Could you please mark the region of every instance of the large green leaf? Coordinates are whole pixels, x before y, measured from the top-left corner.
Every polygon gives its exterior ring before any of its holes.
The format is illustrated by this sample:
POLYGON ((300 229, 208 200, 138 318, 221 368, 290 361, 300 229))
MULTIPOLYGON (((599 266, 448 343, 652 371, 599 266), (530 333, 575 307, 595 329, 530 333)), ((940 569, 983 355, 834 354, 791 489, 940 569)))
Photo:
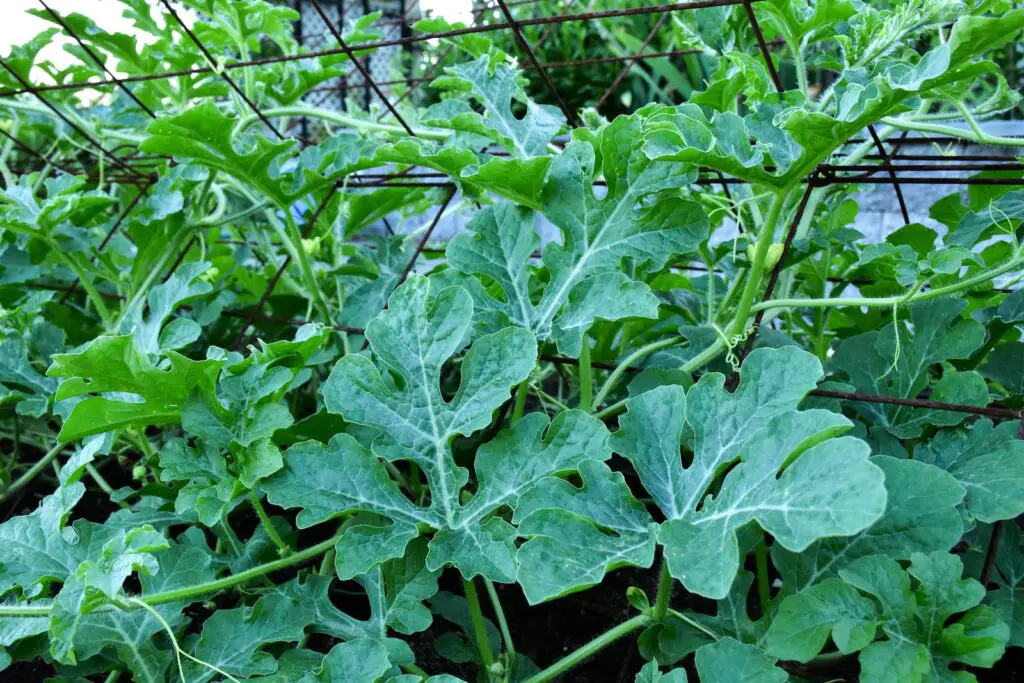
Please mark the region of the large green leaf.
POLYGON ((985 363, 980 370, 987 378, 999 384, 1009 393, 1013 395, 1024 395, 1024 342, 1010 342, 996 347, 991 353, 985 363))
MULTIPOLYGON (((662 386, 630 399, 611 447, 629 460, 666 521, 658 527, 657 540, 663 545, 670 572, 691 591, 715 599, 726 596, 742 561, 736 532, 753 520, 772 535, 778 545, 799 552, 819 538, 851 535, 864 530, 881 516, 886 502, 882 471, 868 461, 868 446, 855 438, 834 438, 850 427, 849 422, 837 414, 819 410, 799 411, 795 407, 821 376, 821 366, 811 354, 791 348, 755 350, 744 364, 739 387, 733 394, 725 390, 723 375, 709 374, 686 393, 678 386, 662 386), (692 462, 684 468, 680 450, 683 445, 693 452, 692 462)), ((580 531, 563 523, 559 532, 588 547, 585 557, 606 552, 606 563, 582 561, 571 544, 559 553, 557 545, 543 542, 543 560, 529 553, 536 540, 529 540, 519 551, 532 580, 520 580, 529 599, 546 598, 596 582, 606 566, 620 561, 614 551, 589 541, 580 531)), ((574 514, 580 519, 574 527, 586 527, 586 517, 596 502, 587 498, 587 488, 557 497, 549 490, 530 507, 531 515, 548 507, 556 515, 574 514)), ((628 534, 619 534, 613 540, 633 539, 632 548, 646 535, 636 515, 628 534)), ((529 515, 519 528, 523 535, 535 534, 529 515)), ((629 509, 612 497, 609 504, 619 511, 629 509)), ((608 523, 594 516, 592 524, 608 527, 608 523)), ((591 536, 602 535, 593 525, 591 536)))
POLYGON ((849 537, 822 539, 798 554, 776 545, 772 549, 773 560, 783 579, 783 592, 801 591, 825 579, 836 576, 837 572, 858 558, 876 554, 898 560, 909 560, 912 554, 948 550, 960 539, 965 528, 958 507, 965 497, 964 488, 948 473, 937 467, 914 460, 898 459, 886 456, 877 456, 870 459, 885 475, 886 500, 884 513, 873 525, 849 537))
POLYGON ((309 441, 293 446, 285 454, 285 469, 264 483, 270 500, 285 507, 304 507, 297 522, 306 527, 347 511, 360 511, 380 516, 349 527, 339 543, 338 570, 343 577, 355 576, 384 560, 401 555, 407 543, 418 534, 417 525, 435 530, 426 564, 433 570, 454 563, 468 578, 479 573, 496 581, 515 581, 515 529, 494 512, 506 506, 514 508, 520 497, 555 474, 575 471, 584 460, 609 458, 606 429, 596 420, 578 411, 566 411, 550 423, 542 414, 532 414, 479 449, 475 465, 476 493, 466 501, 461 492, 468 480, 468 472, 454 462, 450 443, 456 435, 470 435, 490 423, 491 414, 509 395, 509 387, 525 378, 533 367, 536 349, 532 334, 512 328, 478 338, 461 362, 461 386, 450 401, 441 396, 441 366, 463 345, 472 320, 472 303, 466 291, 452 286, 435 293, 428 279, 415 276, 392 295, 388 309, 369 324, 365 333, 376 356, 401 380, 397 383, 387 382, 367 356, 347 355, 335 367, 322 392, 329 410, 340 413, 346 420, 374 428, 377 433, 369 450, 347 435, 336 435, 326 447, 309 441), (424 508, 405 497, 380 459, 396 462, 409 459, 422 470, 431 486, 431 506, 424 508))
POLYGON ((356 578, 365 591, 369 604, 370 614, 368 619, 357 619, 333 606, 329 593, 332 583, 329 576, 311 576, 302 581, 295 580, 280 587, 279 591, 287 595, 304 609, 311 609, 313 613, 310 623, 310 631, 345 640, 371 639, 384 644, 394 661, 412 661, 412 653, 403 641, 388 637, 389 628, 404 634, 418 633, 429 627, 432 621, 430 610, 422 603, 436 593, 438 572, 428 570, 425 566, 427 551, 426 542, 421 539, 411 542, 404 556, 389 561, 356 578))
POLYGON ((1024 12, 1016 10, 997 16, 964 16, 956 20, 947 40, 920 56, 913 54, 911 42, 902 53, 893 51, 905 40, 917 40, 914 28, 930 21, 940 23, 954 17, 956 12, 927 12, 917 9, 873 23, 861 35, 879 43, 843 43, 846 52, 859 54, 861 60, 851 64, 831 87, 827 101, 810 108, 801 93, 769 94, 745 118, 728 111, 714 112, 710 119, 691 102, 677 106, 651 105, 636 112, 644 124, 644 152, 653 159, 668 159, 706 166, 749 181, 785 188, 804 178, 809 170, 826 159, 850 137, 884 117, 904 113, 916 99, 950 95, 952 86, 969 86, 980 76, 996 69, 992 63, 973 61, 980 55, 1013 40, 1024 24, 1024 12))
POLYGON ((997 235, 1012 235, 1024 217, 1024 190, 1013 190, 993 200, 985 207, 979 210, 971 211, 964 214, 954 228, 950 231, 945 239, 947 243, 968 248, 972 248, 980 239, 997 235))
POLYGON ((992 578, 997 587, 993 590, 989 591, 984 602, 993 607, 1010 627, 1010 634, 1008 645, 1014 647, 1024 647, 1024 551, 1022 533, 1017 525, 1009 524, 1004 527, 997 551, 992 578))
POLYGON ((299 170, 299 177, 282 173, 280 166, 292 153, 297 145, 296 141, 273 142, 263 135, 252 133, 237 141, 234 134, 237 118, 223 113, 213 102, 208 101, 172 117, 161 118, 152 122, 147 129, 149 136, 140 145, 141 150, 148 153, 169 155, 179 159, 188 159, 224 173, 255 189, 283 210, 288 210, 295 201, 316 188, 327 183, 325 179, 307 168, 299 170))
POLYGON ((624 260, 653 269, 661 268, 672 255, 690 253, 706 238, 709 224, 706 214, 697 204, 677 198, 658 198, 658 193, 676 186, 691 170, 682 164, 651 162, 633 144, 638 132, 636 121, 620 119, 604 128, 594 142, 575 140, 553 160, 544 189, 543 214, 562 231, 561 243, 551 242, 544 248, 542 260, 547 281, 537 301, 533 301, 528 262, 540 245, 530 213, 509 205, 498 205, 479 215, 470 226, 472 234, 455 236, 446 252, 451 265, 462 272, 493 277, 503 290, 504 302, 488 297, 480 303, 486 308, 500 310, 507 322, 532 330, 540 340, 553 338, 562 353, 578 356, 584 334, 597 318, 614 320, 632 316, 657 317, 657 300, 646 284, 631 279, 623 271, 624 260), (607 193, 599 200, 595 195, 593 182, 599 172, 607 182, 607 193))
POLYGON ((698 650, 695 657, 695 664, 702 683, 731 683, 735 681, 746 683, 784 683, 790 679, 786 672, 775 666, 776 659, 765 654, 753 646, 726 637, 712 644, 707 645, 698 650))
MULTIPOLYGON (((306 626, 312 622, 313 613, 308 605, 296 604, 291 597, 275 591, 262 597, 252 606, 218 610, 204 623, 202 633, 191 650, 193 656, 231 675, 244 677, 275 673, 278 663, 273 655, 261 649, 273 643, 294 643, 303 639, 306 626)), ((189 660, 186 664, 187 680, 197 683, 213 680, 218 674, 214 671, 189 660)))

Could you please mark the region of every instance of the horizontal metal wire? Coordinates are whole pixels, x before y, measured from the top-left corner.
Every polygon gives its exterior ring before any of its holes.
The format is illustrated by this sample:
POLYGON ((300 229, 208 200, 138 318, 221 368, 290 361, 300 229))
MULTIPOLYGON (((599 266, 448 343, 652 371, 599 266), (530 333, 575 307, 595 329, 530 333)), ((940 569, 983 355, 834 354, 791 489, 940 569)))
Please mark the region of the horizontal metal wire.
MULTIPOLYGON (((572 14, 528 18, 515 21, 521 27, 605 19, 627 16, 636 16, 742 4, 745 0, 698 0, 694 2, 677 3, 572 14)), ((35 85, 18 89, 0 91, 0 97, 10 97, 18 94, 115 86, 122 84, 177 77, 209 74, 218 72, 213 67, 207 66, 152 74, 145 74, 113 79, 105 79, 49 85, 35 85)), ((429 41, 512 28, 513 23, 504 22, 481 26, 473 26, 445 31, 353 44, 346 47, 353 51, 363 51, 395 46, 408 45, 429 41)), ((297 61, 313 58, 345 54, 347 50, 336 47, 299 54, 257 58, 248 60, 228 62, 219 67, 220 72, 249 67, 297 61)), ((750 0, 756 2, 763 0, 750 0)))

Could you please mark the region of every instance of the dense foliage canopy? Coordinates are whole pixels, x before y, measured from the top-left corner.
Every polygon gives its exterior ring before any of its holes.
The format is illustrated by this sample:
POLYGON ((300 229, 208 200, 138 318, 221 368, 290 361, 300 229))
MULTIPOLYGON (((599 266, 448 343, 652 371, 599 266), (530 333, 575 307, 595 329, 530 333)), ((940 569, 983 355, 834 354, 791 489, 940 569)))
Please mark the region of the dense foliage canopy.
POLYGON ((1024 513, 1024 289, 1024 167, 1013 159, 1024 138, 993 136, 985 121, 1016 108, 1020 99, 1004 74, 1015 67, 1024 14, 1005 0, 771 0, 709 4, 642 20, 658 49, 687 51, 684 62, 635 65, 608 107, 559 106, 534 67, 531 86, 512 41, 427 18, 414 30, 445 33, 415 57, 436 67, 429 96, 339 111, 313 106, 310 96, 382 43, 377 14, 341 26, 342 46, 313 56, 294 39, 295 11, 259 0, 182 0, 197 16, 189 26, 165 2, 119 0, 141 35, 110 34, 85 15, 33 11, 56 26, 10 51, 0 75, 0 444, 0 674, 13 680, 347 682, 621 680, 712 683, 853 680, 875 683, 977 682, 1024 643, 1024 539, 1015 518, 1024 513), (965 165, 930 211, 878 240, 855 229, 861 182, 891 182, 889 155, 925 135, 927 159, 990 145, 1007 160, 993 168, 965 165), (597 630, 570 616, 588 594, 616 614, 597 630), (625 638, 636 644, 596 675, 573 669, 625 638), (62 30, 75 65, 61 69, 39 58, 39 51, 62 30), (433 230, 463 218, 469 222, 444 241, 433 230))

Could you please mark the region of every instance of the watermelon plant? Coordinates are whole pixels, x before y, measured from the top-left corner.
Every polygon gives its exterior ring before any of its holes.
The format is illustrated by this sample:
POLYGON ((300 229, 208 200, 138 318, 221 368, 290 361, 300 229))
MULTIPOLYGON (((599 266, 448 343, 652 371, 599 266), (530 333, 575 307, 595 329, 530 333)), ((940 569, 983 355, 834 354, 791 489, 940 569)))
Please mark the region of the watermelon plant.
MULTIPOLYGON (((429 107, 381 90, 370 109, 318 107, 314 91, 368 75, 361 58, 391 44, 379 14, 324 28, 329 47, 314 53, 295 40, 296 11, 260 0, 120 0, 135 34, 109 33, 84 14, 31 10, 54 27, 8 52, 0 77, 0 674, 4 680, 359 683, 603 681, 745 683, 840 681, 923 683, 1009 680, 1024 640, 1024 421, 1024 167, 1014 157, 1024 138, 995 134, 989 124, 1021 100, 993 58, 1015 53, 1024 13, 1001 0, 722 0, 664 7, 601 6, 599 21, 663 12, 667 43, 701 59, 687 61, 689 90, 657 89, 655 103, 614 102, 621 115, 567 107, 537 65, 476 29, 429 18, 413 26, 433 92, 429 107), (896 187, 903 224, 881 237, 858 230, 867 183, 896 187), (39 54, 61 32, 73 63, 58 67, 39 54), (916 199, 945 186, 928 210, 916 199)), ((498 2, 512 33, 573 18, 527 15, 498 2)))

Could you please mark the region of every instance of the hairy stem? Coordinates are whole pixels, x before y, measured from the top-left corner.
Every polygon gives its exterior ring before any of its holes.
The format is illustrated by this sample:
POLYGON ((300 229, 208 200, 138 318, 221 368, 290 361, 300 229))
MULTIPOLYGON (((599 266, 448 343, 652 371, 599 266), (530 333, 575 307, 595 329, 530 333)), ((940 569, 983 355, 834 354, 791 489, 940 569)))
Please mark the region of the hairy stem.
POLYGON ((515 425, 522 416, 524 412, 526 399, 529 389, 529 377, 517 386, 514 406, 512 414, 510 418, 510 425, 515 425))
POLYGON ((510 666, 514 666, 516 654, 512 637, 500 600, 493 582, 485 577, 484 582, 488 595, 496 616, 510 666))
MULTIPOLYGON (((407 137, 408 133, 400 126, 381 123, 352 117, 339 112, 308 106, 295 105, 290 106, 263 108, 262 112, 268 117, 278 117, 293 116, 315 118, 335 123, 341 126, 362 130, 393 134, 407 137)), ((444 140, 452 134, 450 130, 414 128, 413 131, 417 137, 436 140, 444 140)), ((240 119, 235 129, 236 135, 260 120, 256 114, 250 114, 240 119)))
MULTIPOLYGON (((334 537, 284 558, 260 565, 232 575, 211 581, 162 592, 139 596, 138 600, 151 606, 186 600, 190 601, 205 595, 218 592, 303 562, 316 557, 333 549, 341 536, 340 533, 334 537)), ((24 605, 0 605, 0 616, 11 617, 34 617, 49 616, 50 606, 24 605)))
POLYGON ((524 683, 544 683, 560 676, 593 655, 633 632, 650 624, 652 618, 645 614, 641 614, 613 628, 571 653, 554 664, 524 681, 524 683))
POLYGON ((860 307, 889 307, 937 298, 956 293, 986 282, 1019 266, 1024 260, 1018 255, 999 266, 952 284, 908 295, 904 294, 896 296, 869 298, 852 297, 848 298, 815 298, 777 299, 757 304, 751 308, 751 312, 770 309, 803 307, 808 308, 826 308, 851 306, 860 307))
POLYGON ((9 496, 28 485, 32 480, 54 460, 67 444, 63 443, 59 443, 52 448, 38 461, 32 465, 32 467, 14 481, 0 495, 0 502, 6 500, 9 496))
POLYGON ((746 321, 752 310, 753 302, 760 289, 760 281, 764 270, 767 255, 774 238, 775 228, 782 211, 787 193, 781 191, 774 198, 764 223, 760 228, 750 272, 744 289, 737 304, 737 309, 727 336, 739 335, 746 327, 746 321))
POLYGON ((473 636, 485 670, 489 671, 494 659, 487 636, 484 620, 476 588, 472 580, 463 579, 464 592, 469 607, 473 630, 473 636))
POLYGON ((635 362, 661 349, 679 344, 684 341, 683 337, 676 336, 650 343, 638 349, 621 361, 612 372, 593 399, 593 407, 600 406, 622 377, 635 362))
POLYGON ((579 408, 585 412, 589 412, 592 404, 592 372, 589 343, 588 339, 584 337, 579 358, 579 375, 580 387, 579 408))
POLYGON ((659 623, 663 622, 668 612, 671 596, 675 582, 669 571, 668 562, 663 558, 660 572, 655 605, 653 611, 652 618, 655 623, 659 623))
POLYGON ((895 128, 932 133, 940 135, 960 138, 966 140, 985 144, 1003 146, 1024 146, 1024 137, 1007 137, 990 135, 960 128, 910 120, 896 117, 885 117, 880 121, 895 128))
POLYGON ((248 495, 248 499, 256 512, 264 529, 283 557, 288 555, 293 551, 281 537, 271 522, 259 498, 254 492, 250 491, 248 495))
POLYGON ((66 256, 59 246, 51 244, 51 253, 73 271, 86 293, 89 300, 93 305, 103 321, 105 329, 112 331, 114 322, 111 314, 102 296, 96 288, 90 276, 73 258, 66 256))

